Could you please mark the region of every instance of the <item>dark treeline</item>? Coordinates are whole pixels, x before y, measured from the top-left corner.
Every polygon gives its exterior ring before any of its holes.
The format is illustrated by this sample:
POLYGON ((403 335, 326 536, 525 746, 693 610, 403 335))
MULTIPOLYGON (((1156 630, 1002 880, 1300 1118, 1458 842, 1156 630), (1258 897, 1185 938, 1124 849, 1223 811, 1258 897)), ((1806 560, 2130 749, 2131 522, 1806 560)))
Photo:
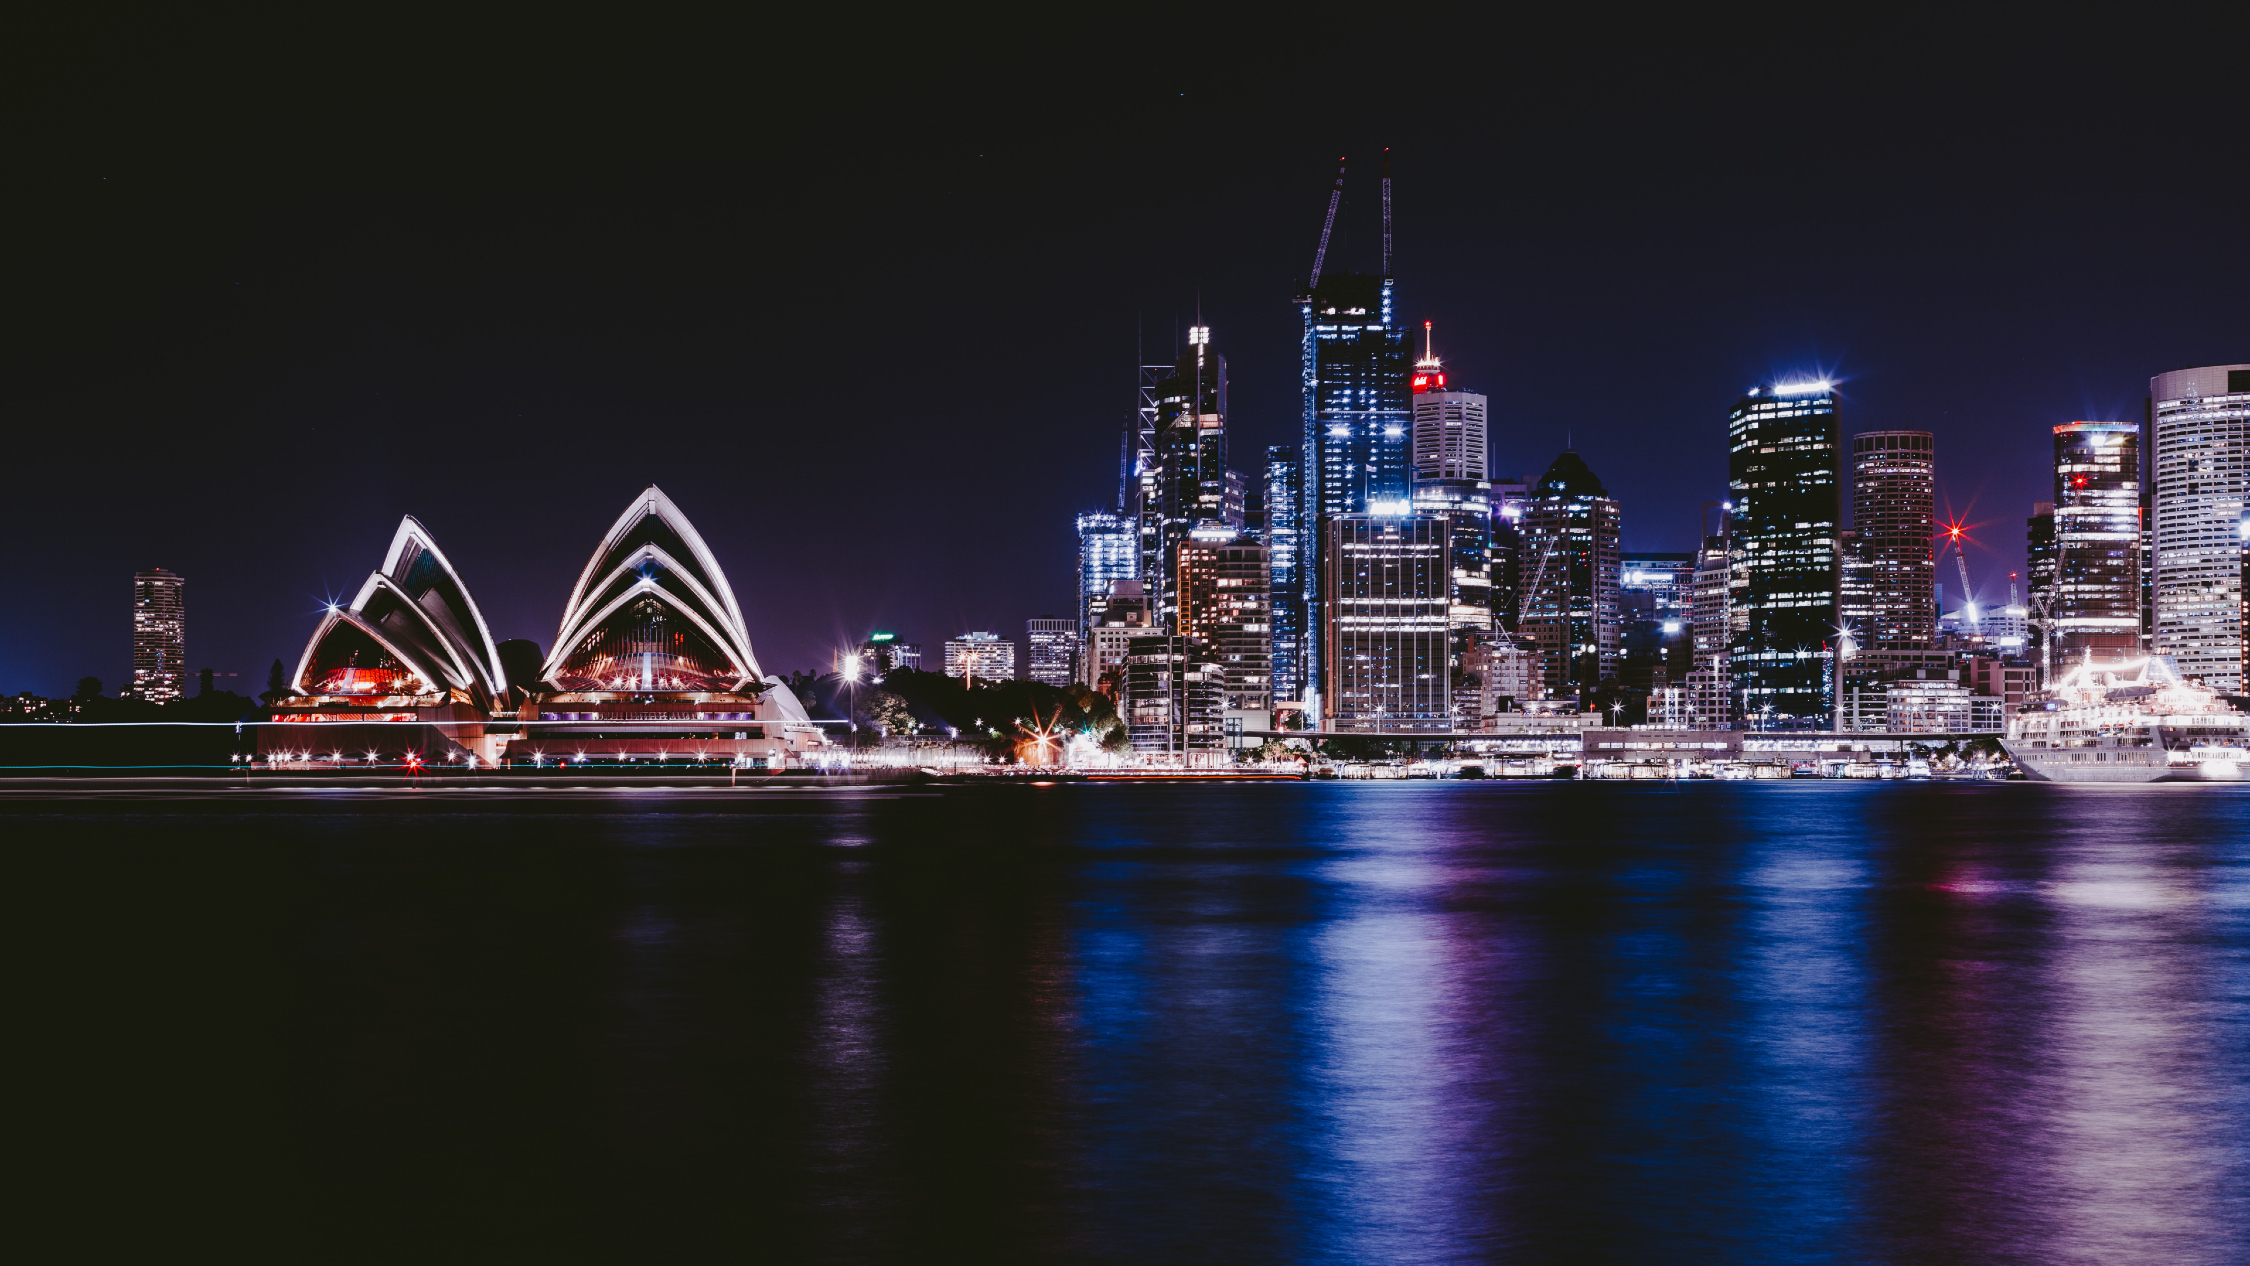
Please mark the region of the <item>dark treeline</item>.
POLYGON ((886 735, 948 735, 1009 750, 1044 733, 1062 742, 1084 734, 1114 751, 1129 746, 1124 728, 1109 697, 1078 684, 1059 688, 1028 680, 1004 680, 970 686, 958 677, 903 668, 892 671, 878 683, 862 683, 854 687, 837 676, 795 675, 791 684, 814 716, 841 719, 848 715, 859 723, 859 742, 874 742, 886 735))

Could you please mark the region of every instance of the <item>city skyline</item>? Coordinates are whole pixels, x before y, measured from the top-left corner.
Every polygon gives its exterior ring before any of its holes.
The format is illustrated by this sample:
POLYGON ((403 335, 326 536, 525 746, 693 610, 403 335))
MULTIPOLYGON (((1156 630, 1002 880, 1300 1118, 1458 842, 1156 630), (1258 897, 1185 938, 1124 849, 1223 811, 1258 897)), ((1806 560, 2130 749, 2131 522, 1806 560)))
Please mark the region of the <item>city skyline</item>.
MULTIPOLYGON (((877 96, 776 156, 712 158, 710 123, 586 145, 567 111, 522 132, 494 165, 474 127, 454 138, 428 112, 378 120, 331 96, 217 154, 209 107, 162 113, 152 134, 89 115, 33 156, 21 208, 48 253, 25 264, 22 310, 44 315, 8 347, 3 409, 23 423, 30 480, 7 512, 20 525, 64 522, 83 493, 68 472, 99 469, 105 511, 39 561, 0 562, 0 579, 56 594, 47 615, 0 626, 0 688, 63 692, 82 674, 125 683, 131 645, 112 614, 119 578, 158 563, 197 582, 190 663, 256 680, 365 569, 349 545, 421 515, 470 573, 504 578, 480 593, 500 637, 545 637, 569 565, 522 543, 571 536, 582 500, 607 506, 656 481, 694 504, 752 592, 787 597, 743 615, 779 669, 818 668, 876 627, 925 643, 1070 608, 1071 515, 1113 507, 1110 476, 1136 365, 1170 361, 1199 323, 1228 351, 1232 466, 1255 482, 1260 451, 1299 440, 1299 295, 1340 156, 1349 168, 1328 265, 1341 274, 1381 270, 1375 180, 1391 151, 1396 325, 1435 321, 1450 375, 1488 396, 1492 468, 1531 475, 1573 446, 1623 505, 1625 550, 1693 549, 1698 509, 1726 480, 1711 421, 1749 384, 1821 374, 1840 384, 1846 430, 1929 430, 1945 459, 1938 509, 1977 524, 1970 559, 1988 601, 2023 564, 2021 516, 2045 494, 2053 425, 2139 418, 2151 375, 2239 359, 2250 319, 2227 302, 2245 265, 2207 247, 2230 233, 2243 177, 2227 170, 2151 206, 2136 174, 2214 151, 2224 111, 2198 113, 2192 86, 2167 102, 2065 103, 2036 126, 1976 112, 1980 101, 2024 99, 2074 63, 2022 57, 1910 100, 1851 93, 1782 121, 1720 93, 1651 123, 1598 113, 1563 122, 1520 108, 1570 76, 1562 64, 1488 99, 1440 84, 1341 126, 1263 105, 1283 67, 1250 64, 1223 89, 1095 67, 1083 87, 1045 82, 1050 110, 976 115, 942 107, 891 137, 877 96), (347 499, 307 495, 373 432, 449 437, 409 480, 368 478, 347 499), (1201 194, 1189 211, 1145 177, 1145 156, 1218 129, 1242 142, 1192 164, 1201 194), (880 402, 846 450, 823 418, 838 390, 834 344, 848 337, 856 398, 880 402), (673 433, 738 441, 765 478, 628 438, 673 433), (1041 385, 987 400, 972 366, 998 338, 1041 385), (502 479, 533 451, 563 455, 567 481, 531 494, 502 479), (889 303, 899 277, 950 305, 945 321, 904 321, 889 303), (1735 188, 1748 164, 1762 188, 1838 184, 1850 197, 1752 200, 1735 188), (86 436, 163 458, 120 465, 87 457, 86 436), (848 473, 866 506, 840 515, 822 469, 848 473), (944 480, 1010 489, 1008 496, 942 497, 944 480), (333 145, 297 143, 339 117, 352 124, 333 145)), ((107 95, 127 104, 163 101, 167 73, 124 58, 107 95)), ((1887 64, 1867 50, 1831 64, 1840 81, 1870 86, 1887 64)))

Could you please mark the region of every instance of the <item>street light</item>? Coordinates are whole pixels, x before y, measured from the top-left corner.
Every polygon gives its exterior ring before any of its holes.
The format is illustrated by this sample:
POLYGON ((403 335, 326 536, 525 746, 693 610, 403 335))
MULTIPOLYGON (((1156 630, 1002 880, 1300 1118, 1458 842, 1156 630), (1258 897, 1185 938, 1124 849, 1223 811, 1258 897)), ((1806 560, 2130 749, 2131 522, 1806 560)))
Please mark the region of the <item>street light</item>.
MULTIPOLYGON (((862 661, 858 653, 848 652, 841 657, 840 666, 847 688, 847 718, 848 733, 856 736, 856 690, 862 661)), ((856 737, 852 740, 856 746, 856 737)))

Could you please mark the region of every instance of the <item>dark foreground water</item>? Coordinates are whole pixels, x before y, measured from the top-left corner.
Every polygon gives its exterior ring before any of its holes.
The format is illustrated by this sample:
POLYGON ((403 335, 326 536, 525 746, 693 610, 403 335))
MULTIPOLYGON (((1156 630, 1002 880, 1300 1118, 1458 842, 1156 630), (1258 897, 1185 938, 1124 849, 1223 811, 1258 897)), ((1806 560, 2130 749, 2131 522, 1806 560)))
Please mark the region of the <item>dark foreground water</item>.
POLYGON ((897 799, 760 795, 722 812, 619 796, 542 806, 422 798, 290 808, 0 805, 12 934, 13 1156, 37 1174, 16 1193, 90 1259, 132 1242, 294 1260, 1389 1262, 2221 1262, 2250 1260, 2250 793, 2223 787, 2076 789, 2024 784, 1427 784, 1001 788, 897 799))

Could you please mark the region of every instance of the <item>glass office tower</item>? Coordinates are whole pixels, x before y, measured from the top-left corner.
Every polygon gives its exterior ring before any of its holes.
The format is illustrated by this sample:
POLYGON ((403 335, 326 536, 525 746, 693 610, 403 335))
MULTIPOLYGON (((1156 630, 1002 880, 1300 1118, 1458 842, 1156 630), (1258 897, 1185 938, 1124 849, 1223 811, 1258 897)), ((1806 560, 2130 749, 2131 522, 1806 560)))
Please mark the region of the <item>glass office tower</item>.
POLYGON ((1272 710, 1270 604, 1271 584, 1268 547, 1253 542, 1190 540, 1180 547, 1177 589, 1180 600, 1180 633, 1206 647, 1225 674, 1225 710, 1263 714, 1255 728, 1269 728, 1272 710))
POLYGON ((1526 501, 1519 521, 1523 539, 1521 570, 1525 599, 1516 631, 1538 645, 1542 686, 1548 698, 1575 695, 1584 700, 1617 674, 1621 630, 1621 540, 1619 506, 1579 455, 1567 449, 1554 461, 1526 501))
POLYGON ((1106 512, 1093 512, 1077 515, 1076 524, 1079 541, 1076 613, 1082 640, 1092 622, 1090 614, 1095 603, 1109 595, 1115 581, 1139 579, 1139 554, 1137 534, 1133 525, 1119 515, 1106 512))
POLYGON ((1244 511, 1239 477, 1229 482, 1226 439, 1227 381, 1225 360, 1210 348, 1210 328, 1198 325, 1189 330, 1189 346, 1176 363, 1172 374, 1154 387, 1156 466, 1143 477, 1140 510, 1140 575, 1156 608, 1158 628, 1176 633, 1178 602, 1175 587, 1179 546, 1197 529, 1224 525, 1240 529, 1244 511))
POLYGON ((1934 554, 1935 526, 1934 437, 1929 432, 1896 430, 1861 433, 1852 439, 1854 556, 1844 563, 1865 579, 1864 618, 1844 617, 1861 649, 1927 647, 1934 644, 1936 611, 1934 554))
POLYGON ((1323 637, 1304 639, 1307 663, 1300 669, 1307 681, 1326 677, 1315 650, 1326 637, 1319 592, 1328 535, 1320 525, 1338 515, 1404 512, 1410 492, 1411 414, 1408 398, 1408 359, 1405 336, 1395 318, 1391 277, 1337 272, 1323 276, 1311 294, 1299 300, 1303 326, 1300 354, 1302 422, 1301 528, 1317 553, 1300 571, 1308 628, 1323 630, 1323 637))
POLYGON ((2140 426, 2133 423, 2080 421, 2053 427, 2054 468, 2049 586, 2054 586, 2049 615, 2055 640, 2052 651, 2056 663, 2073 662, 2091 648, 2101 660, 2131 657, 2141 650, 2140 426))
POLYGON ((1440 732, 1452 728, 1448 626, 1450 545, 1447 520, 1429 515, 1345 515, 1328 518, 1323 525, 1323 600, 1334 615, 1324 623, 1324 730, 1440 732))
POLYGON ((1841 446, 1836 394, 1827 381, 1754 388, 1733 407, 1729 419, 1732 552, 1747 581, 1735 611, 1740 623, 1730 646, 1731 667, 1745 725, 1758 729, 1825 729, 1832 723, 1833 647, 1838 619, 1838 539, 1841 527, 1841 446))
POLYGON ((1278 445, 1266 448, 1264 503, 1264 538, 1270 554, 1273 698, 1293 702, 1303 699, 1304 619, 1305 603, 1300 574, 1302 493, 1298 453, 1294 446, 1278 445))
POLYGON ((2238 557, 2240 524, 2250 492, 2250 366, 2237 364, 2171 371, 2150 380, 2150 410, 2153 427, 2152 472, 2154 652, 2171 657, 2181 674, 2229 694, 2242 691, 2243 594, 2238 557))

